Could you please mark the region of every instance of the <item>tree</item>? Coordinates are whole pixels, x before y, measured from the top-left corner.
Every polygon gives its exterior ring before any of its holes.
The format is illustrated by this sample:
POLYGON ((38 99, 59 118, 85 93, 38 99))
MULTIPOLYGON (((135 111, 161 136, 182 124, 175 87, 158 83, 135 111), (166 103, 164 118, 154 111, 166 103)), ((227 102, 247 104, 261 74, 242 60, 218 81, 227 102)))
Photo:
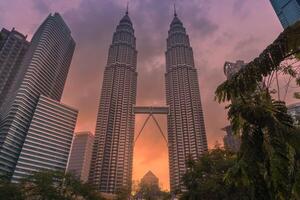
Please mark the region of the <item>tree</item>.
POLYGON ((183 193, 180 199, 185 200, 207 200, 205 199, 214 200, 244 200, 251 199, 247 195, 247 189, 242 187, 237 187, 231 184, 225 182, 224 178, 228 170, 235 164, 236 158, 235 154, 220 148, 216 148, 206 153, 200 158, 197 160, 190 159, 187 163, 188 169, 186 173, 183 178, 184 184, 187 190, 187 191, 183 193))
MULTIPOLYGON (((216 91, 216 99, 220 102, 232 101, 228 107, 228 117, 236 134, 241 134, 241 147, 238 155, 236 164, 229 170, 225 178, 227 182, 240 186, 250 188, 252 199, 277 200, 296 199, 300 199, 300 129, 294 126, 292 118, 288 115, 286 106, 284 101, 283 101, 292 80, 299 86, 300 82, 299 65, 295 64, 299 62, 300 38, 300 22, 288 28, 270 45, 256 58, 232 77, 220 85, 216 91), (280 76, 287 76, 288 80, 286 85, 279 85, 280 76), (286 88, 282 96, 281 88, 286 88)), ((295 93, 295 97, 300 97, 299 93, 295 93)))
MULTIPOLYGON (((131 191, 131 187, 129 186, 124 186, 119 188, 118 187, 116 200, 127 200, 129 198, 131 191)), ((129 185, 131 185, 130 183, 129 185)))
POLYGON ((0 186, 0 199, 17 200, 68 200, 103 200, 99 193, 94 190, 93 187, 85 183, 83 183, 73 175, 67 173, 56 171, 44 171, 34 173, 26 178, 21 180, 20 183, 11 183, 2 179, 0 186))
POLYGON ((24 198, 23 194, 22 194, 20 186, 17 184, 9 182, 6 178, 2 177, 0 179, 0 199, 13 200, 23 200, 24 198))
POLYGON ((151 184, 143 182, 140 182, 137 187, 138 187, 136 192, 135 197, 138 199, 142 199, 140 198, 147 200, 167 200, 171 199, 170 193, 166 191, 162 191, 158 185, 156 184, 151 184))

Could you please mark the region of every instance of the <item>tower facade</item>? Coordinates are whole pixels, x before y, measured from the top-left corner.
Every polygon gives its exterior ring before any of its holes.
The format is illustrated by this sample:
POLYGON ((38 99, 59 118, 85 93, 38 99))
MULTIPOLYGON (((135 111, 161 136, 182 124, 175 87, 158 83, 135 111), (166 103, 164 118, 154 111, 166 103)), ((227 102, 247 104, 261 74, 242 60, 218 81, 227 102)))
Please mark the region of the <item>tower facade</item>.
POLYGON ((5 101, 11 90, 13 90, 14 83, 16 79, 23 79, 26 71, 26 66, 21 65, 21 64, 30 44, 26 39, 27 37, 15 30, 14 28, 10 31, 3 28, 0 33, 2 38, 0 41, 0 108, 5 101))
POLYGON ((271 3, 284 29, 292 25, 296 22, 300 20, 300 0, 270 0, 271 3))
POLYGON ((116 194, 119 189, 130 186, 132 175, 133 149, 135 118, 133 111, 133 106, 136 102, 136 96, 137 74, 136 70, 137 62, 136 40, 132 23, 127 12, 120 22, 113 36, 111 47, 110 45, 107 64, 105 68, 102 87, 96 126, 95 136, 89 180, 95 187, 103 193, 112 194, 116 194))
POLYGON ((75 47, 75 43, 72 37, 69 29, 62 18, 57 12, 53 15, 49 15, 46 19, 40 26, 32 38, 31 44, 23 64, 27 66, 27 71, 23 80, 18 80, 21 84, 12 103, 8 112, 3 117, 0 124, 0 174, 11 177, 14 171, 32 120, 41 95, 56 101, 60 101, 64 86, 75 47))
POLYGON ((207 142, 202 108, 200 94, 197 71, 194 64, 193 51, 190 45, 189 38, 182 23, 175 12, 174 18, 170 26, 170 29, 168 33, 166 57, 166 72, 165 76, 166 84, 166 100, 169 107, 168 124, 169 161, 171 192, 180 191, 184 190, 184 188, 181 180, 187 169, 186 162, 189 158, 196 159, 203 153, 207 151, 207 142))

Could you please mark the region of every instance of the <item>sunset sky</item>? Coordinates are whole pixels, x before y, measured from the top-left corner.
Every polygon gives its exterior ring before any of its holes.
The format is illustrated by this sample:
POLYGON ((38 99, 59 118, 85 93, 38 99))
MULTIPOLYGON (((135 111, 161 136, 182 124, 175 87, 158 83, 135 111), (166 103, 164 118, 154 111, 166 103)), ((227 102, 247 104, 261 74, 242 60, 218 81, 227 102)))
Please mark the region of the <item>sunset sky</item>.
MULTIPOLYGON (((282 30, 280 23, 271 6, 269 0, 177 0, 177 12, 188 32, 194 52, 195 60, 199 75, 200 89, 209 146, 213 147, 216 141, 222 142, 224 132, 220 129, 228 124, 226 117, 225 105, 220 105, 214 101, 214 92, 219 83, 225 80, 223 65, 225 61, 234 61, 241 59, 248 62, 260 53, 267 45, 273 41, 282 30)), ((96 120, 96 116, 104 69, 113 33, 119 21, 124 14, 127 0, 0 0, 0 28, 4 27, 10 29, 14 27, 20 32, 31 38, 37 28, 50 12, 60 12, 69 26, 77 45, 64 91, 62 102, 79 109, 79 117, 76 131, 88 130, 94 132, 96 120)), ((133 23, 137 40, 138 60, 138 88, 137 105, 165 105, 165 90, 164 85, 166 38, 170 23, 173 17, 173 0, 131 0, 129 14, 133 23)), ((133 179, 138 180, 149 170, 153 171, 159 178, 163 188, 168 190, 169 186, 168 157, 167 147, 153 121, 149 122, 135 146, 134 157, 133 179)), ((136 116, 136 133, 140 130, 145 116, 136 116)), ((166 120, 164 116, 159 116, 158 119, 166 134, 166 120)))

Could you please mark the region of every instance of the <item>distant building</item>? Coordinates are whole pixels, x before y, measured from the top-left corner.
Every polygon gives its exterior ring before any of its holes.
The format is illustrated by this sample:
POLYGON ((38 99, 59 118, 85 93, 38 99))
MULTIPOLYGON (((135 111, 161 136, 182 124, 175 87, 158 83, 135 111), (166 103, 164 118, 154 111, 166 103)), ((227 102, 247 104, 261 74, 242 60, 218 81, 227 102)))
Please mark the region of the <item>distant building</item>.
POLYGON ((233 131, 232 130, 232 126, 229 125, 222 129, 222 130, 226 131, 226 134, 223 139, 224 144, 224 148, 227 150, 234 152, 238 152, 240 148, 241 142, 241 140, 239 136, 234 135, 233 131))
POLYGON ((149 171, 143 176, 143 177, 140 182, 138 191, 137 192, 134 196, 133 199, 136 200, 153 199, 158 200, 162 200, 161 196, 161 192, 159 186, 159 179, 155 176, 153 172, 149 171))
POLYGON ((288 112, 292 117, 294 121, 295 125, 296 125, 300 126, 300 103, 294 103, 296 104, 292 104, 287 106, 288 108, 288 112))
POLYGON ((80 132, 76 133, 74 137, 71 151, 68 166, 68 171, 75 174, 78 177, 85 183, 88 179, 89 172, 92 153, 92 148, 94 140, 94 136, 92 133, 87 131, 88 132, 80 132))
POLYGON ((246 63, 244 61, 240 60, 239 60, 234 63, 226 61, 224 65, 224 74, 226 75, 227 79, 229 79, 236 73, 245 66, 246 66, 246 63))
MULTIPOLYGON (((19 79, 20 87, 16 92, 15 98, 13 98, 8 110, 0 121, 0 174, 10 179, 14 174, 14 178, 21 177, 31 170, 41 169, 42 165, 46 169, 62 169, 66 164, 63 157, 67 156, 58 149, 56 158, 59 160, 55 161, 50 159, 54 167, 49 167, 49 163, 39 160, 40 158, 29 152, 39 152, 43 153, 42 148, 46 151, 56 151, 50 149, 56 147, 51 145, 56 143, 62 147, 66 151, 70 150, 66 140, 63 145, 58 142, 63 139, 61 135, 67 136, 71 131, 73 136, 72 124, 69 120, 68 115, 75 115, 73 111, 64 108, 58 102, 60 101, 69 69, 72 58, 75 48, 75 42, 72 37, 70 30, 60 15, 56 13, 46 18, 34 34, 23 64, 26 65, 27 70, 24 79, 19 79), (39 138, 36 134, 43 138, 44 142, 39 138), (34 141, 37 145, 33 145, 34 141), (63 115, 62 111, 66 112, 63 115), (26 148, 23 149, 24 144, 26 148)), ((46 152, 43 159, 48 160, 46 152)))
POLYGON ((33 172, 45 170, 65 171, 67 164, 77 117, 78 111, 68 106, 62 104, 56 101, 41 95, 37 104, 28 132, 21 151, 13 174, 12 181, 17 181, 22 178, 24 178, 33 172))
POLYGON ((151 186, 155 185, 153 186, 158 186, 159 188, 159 180, 154 174, 152 171, 148 171, 143 177, 141 180, 141 183, 147 185, 151 186))
MULTIPOLYGON (((232 131, 232 127, 233 126, 229 125, 222 129, 222 130, 226 132, 226 134, 223 139, 224 144, 224 148, 231 151, 235 152, 239 151, 241 140, 238 136, 234 135, 232 131)), ((237 60, 235 63, 226 61, 224 65, 224 73, 227 79, 229 79, 241 69, 247 65, 243 60, 237 60)))
POLYGON ((270 0, 271 3, 284 29, 292 25, 300 19, 300 0, 270 0))
POLYGON ((3 28, 0 33, 1 37, 0 42, 0 108, 7 97, 11 91, 19 89, 15 83, 16 79, 23 79, 27 68, 28 67, 21 64, 30 44, 26 39, 27 37, 15 30, 14 28, 10 31, 3 28), (13 89, 13 86, 17 88, 13 89))

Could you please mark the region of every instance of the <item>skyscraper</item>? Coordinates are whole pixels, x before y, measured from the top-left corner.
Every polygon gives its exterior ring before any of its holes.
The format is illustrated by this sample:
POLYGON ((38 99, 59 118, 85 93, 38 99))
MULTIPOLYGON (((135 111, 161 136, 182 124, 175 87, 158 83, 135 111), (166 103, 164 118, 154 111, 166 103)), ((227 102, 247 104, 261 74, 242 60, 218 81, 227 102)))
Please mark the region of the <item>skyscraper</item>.
POLYGON ((85 182, 89 179, 88 178, 90 167, 92 152, 92 148, 94 140, 94 135, 90 132, 86 131, 88 132, 80 132, 76 133, 73 140, 72 149, 70 155, 68 167, 68 171, 75 174, 77 176, 83 181, 85 182))
POLYGON ((112 44, 109 49, 108 61, 105 68, 101 94, 97 119, 94 144, 92 158, 89 180, 99 190, 103 193, 112 194, 116 194, 118 189, 131 186, 133 154, 133 149, 135 118, 133 111, 133 106, 136 102, 136 96, 137 74, 136 70, 137 62, 136 40, 132 23, 127 12, 120 22, 113 36, 112 44))
POLYGON ((192 48, 190 45, 189 38, 183 25, 176 13, 175 14, 168 33, 166 57, 166 72, 165 76, 166 82, 166 94, 167 104, 170 110, 168 117, 168 132, 169 154, 169 160, 171 192, 178 190, 184 190, 183 184, 181 179, 187 170, 186 161, 190 158, 197 159, 203 153, 207 151, 207 142, 202 108, 200 94, 197 71, 195 67, 192 48))
POLYGON ((284 29, 292 25, 299 20, 300 20, 300 0, 270 0, 273 7, 284 29))
POLYGON ((25 36, 14 29, 14 28, 10 31, 3 28, 0 33, 2 38, 0 41, 0 108, 6 99, 10 91, 13 90, 14 82, 18 79, 23 79, 25 74, 26 68, 28 66, 21 65, 23 59, 29 47, 30 43, 26 40, 27 36, 25 36))
POLYGON ((53 15, 49 15, 46 19, 40 26, 34 35, 24 63, 23 64, 28 66, 25 77, 7 114, 1 121, 0 126, 0 174, 11 177, 15 169, 24 142, 30 126, 33 119, 34 113, 37 108, 39 100, 42 95, 55 101, 60 101, 67 75, 75 47, 75 43, 72 37, 69 29, 62 18, 57 12, 53 15))
POLYGON ((77 118, 78 111, 68 106, 44 96, 40 95, 39 99, 37 104, 23 145, 11 180, 15 182, 34 172, 46 170, 65 171, 66 169, 72 142, 74 130, 77 118))

